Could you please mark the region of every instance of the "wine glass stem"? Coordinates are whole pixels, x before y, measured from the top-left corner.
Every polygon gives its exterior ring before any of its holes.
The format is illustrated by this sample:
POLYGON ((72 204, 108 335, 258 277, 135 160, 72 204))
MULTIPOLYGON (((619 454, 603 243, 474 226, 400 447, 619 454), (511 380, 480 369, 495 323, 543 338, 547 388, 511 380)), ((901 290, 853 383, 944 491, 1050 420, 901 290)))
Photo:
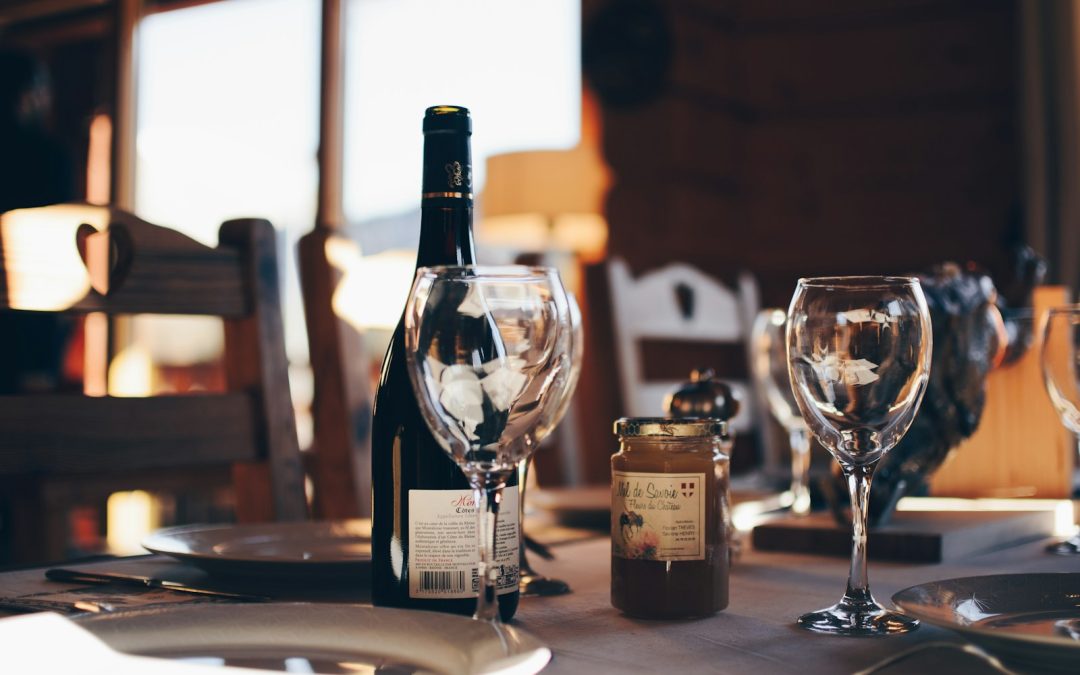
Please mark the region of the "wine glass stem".
POLYGON ((869 493, 875 465, 850 465, 843 467, 850 493, 853 525, 852 550, 849 577, 845 599, 859 603, 872 602, 867 573, 867 539, 866 528, 869 493))
POLYGON ((535 576, 535 572, 530 568, 527 557, 527 550, 525 542, 524 528, 525 516, 525 499, 527 483, 531 458, 527 458, 520 461, 517 467, 519 482, 519 498, 518 502, 519 510, 519 567, 521 576, 535 576))
POLYGON ((809 488, 810 446, 809 431, 805 428, 797 428, 789 430, 789 436, 791 449, 792 475, 791 490, 793 499, 792 504, 792 512, 797 515, 805 515, 810 512, 811 501, 809 488))
POLYGON ((499 623, 499 618, 496 583, 498 574, 498 567, 495 556, 498 507, 498 488, 490 488, 484 485, 482 477, 479 481, 472 483, 477 512, 477 538, 479 546, 479 591, 474 619, 499 623))

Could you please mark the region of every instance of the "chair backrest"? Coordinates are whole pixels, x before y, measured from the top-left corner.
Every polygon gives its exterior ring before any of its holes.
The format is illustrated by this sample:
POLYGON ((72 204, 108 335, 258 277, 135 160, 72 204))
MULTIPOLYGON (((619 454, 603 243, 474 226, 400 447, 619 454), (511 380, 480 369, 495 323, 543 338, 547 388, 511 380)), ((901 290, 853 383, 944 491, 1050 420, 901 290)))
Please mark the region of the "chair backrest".
POLYGON ((608 267, 620 386, 625 413, 631 416, 662 416, 664 396, 690 375, 689 370, 682 378, 656 381, 647 378, 641 347, 642 342, 653 340, 684 343, 693 342, 730 345, 737 368, 727 373, 722 363, 703 363, 694 365, 714 368, 718 376, 730 385, 741 400, 740 411, 731 423, 736 432, 748 432, 756 427, 759 406, 748 374, 750 329, 759 304, 757 287, 752 275, 739 275, 737 289, 733 290, 691 266, 681 263, 674 263, 635 278, 624 260, 614 256, 608 263, 608 267))
POLYGON ((173 230, 151 224, 117 209, 76 204, 9 212, 0 217, 0 310, 16 310, 123 315, 148 313, 216 316, 224 319, 227 393, 124 398, 53 394, 0 396, 0 475, 75 476, 108 475, 123 485, 123 475, 145 476, 204 467, 231 467, 237 494, 237 517, 241 520, 292 520, 306 518, 304 483, 288 381, 274 229, 266 220, 232 220, 220 226, 218 247, 208 247, 173 230))
POLYGON ((370 363, 360 332, 338 315, 333 306, 333 298, 343 278, 343 271, 331 262, 327 247, 337 247, 337 258, 359 253, 328 227, 317 226, 298 242, 298 257, 314 388, 312 405, 313 445, 306 454, 310 459, 309 470, 313 480, 313 508, 316 516, 322 518, 349 518, 371 515, 370 442, 371 416, 370 363))

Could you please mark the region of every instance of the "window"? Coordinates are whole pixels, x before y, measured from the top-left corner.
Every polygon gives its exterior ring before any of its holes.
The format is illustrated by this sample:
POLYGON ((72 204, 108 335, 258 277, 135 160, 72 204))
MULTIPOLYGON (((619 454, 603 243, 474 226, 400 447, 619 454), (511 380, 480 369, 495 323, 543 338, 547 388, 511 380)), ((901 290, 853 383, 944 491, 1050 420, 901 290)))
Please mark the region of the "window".
MULTIPOLYGON (((172 227, 208 244, 216 244, 218 226, 230 217, 267 217, 281 232, 279 253, 283 264, 287 342, 290 358, 305 363, 307 351, 302 307, 293 254, 295 242, 314 223, 318 173, 317 169, 320 8, 319 0, 232 0, 149 15, 139 26, 139 49, 136 211, 147 220, 172 227)), ((176 326, 158 332, 175 336, 176 326)), ((209 340, 205 331, 191 340, 209 340)))
POLYGON ((458 0, 450 3, 425 0, 349 0, 346 6, 347 37, 346 136, 344 210, 352 232, 366 255, 394 248, 416 249, 422 148, 421 122, 425 108, 439 103, 468 106, 473 114, 474 189, 482 194, 486 156, 515 150, 571 148, 579 141, 581 109, 580 42, 580 0, 458 0))

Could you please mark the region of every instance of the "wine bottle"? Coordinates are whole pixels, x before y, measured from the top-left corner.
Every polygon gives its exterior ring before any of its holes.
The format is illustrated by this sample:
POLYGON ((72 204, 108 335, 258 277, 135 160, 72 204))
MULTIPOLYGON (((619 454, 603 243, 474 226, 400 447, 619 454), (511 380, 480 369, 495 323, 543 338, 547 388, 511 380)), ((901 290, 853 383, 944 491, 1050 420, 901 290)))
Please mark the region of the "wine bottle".
MULTIPOLYGON (((372 443, 372 601, 377 605, 473 614, 479 585, 475 511, 472 491, 464 474, 433 437, 422 417, 407 370, 403 316, 396 327, 384 360, 373 410, 372 443)), ((473 264, 475 256, 472 232, 473 203, 470 143, 471 119, 467 109, 455 106, 428 107, 423 123, 424 141, 421 229, 416 266, 473 264)), ((518 605, 518 491, 516 474, 504 489, 499 511, 496 560, 503 566, 497 591, 502 620, 510 620, 518 605)))

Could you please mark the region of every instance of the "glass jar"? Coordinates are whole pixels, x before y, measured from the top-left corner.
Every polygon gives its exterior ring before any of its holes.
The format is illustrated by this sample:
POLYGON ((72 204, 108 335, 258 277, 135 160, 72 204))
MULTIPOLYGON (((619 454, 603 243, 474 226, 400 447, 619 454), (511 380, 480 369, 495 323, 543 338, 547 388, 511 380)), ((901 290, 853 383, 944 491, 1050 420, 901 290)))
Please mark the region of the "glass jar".
POLYGON ((613 606, 632 617, 670 619, 709 616, 727 607, 728 599, 730 513, 728 501, 730 440, 725 421, 709 418, 623 418, 614 423, 621 450, 611 458, 612 472, 611 538, 612 542, 611 599, 613 606))

